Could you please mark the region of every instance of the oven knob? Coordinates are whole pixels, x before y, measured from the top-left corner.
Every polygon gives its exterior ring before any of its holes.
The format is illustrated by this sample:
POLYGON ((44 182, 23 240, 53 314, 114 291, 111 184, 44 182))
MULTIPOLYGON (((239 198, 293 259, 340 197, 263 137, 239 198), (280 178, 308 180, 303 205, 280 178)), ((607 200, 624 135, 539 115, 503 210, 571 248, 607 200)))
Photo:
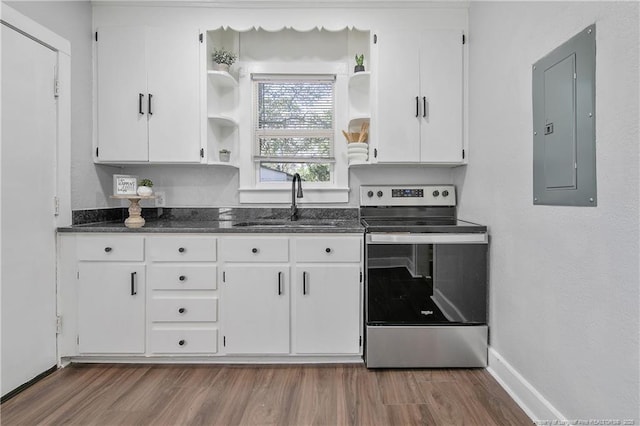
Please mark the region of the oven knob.
POLYGON ((434 190, 436 191, 433 191, 432 195, 435 197, 438 197, 440 194, 438 190, 434 190))
POLYGON ((377 194, 378 197, 382 197, 383 196, 383 192, 382 191, 378 191, 377 194))
POLYGON ((370 191, 367 192, 367 196, 371 198, 372 196, 373 198, 374 192, 370 190, 370 191))
POLYGON ((443 198, 444 197, 447 197, 449 194, 448 190, 444 190, 442 193, 443 198))

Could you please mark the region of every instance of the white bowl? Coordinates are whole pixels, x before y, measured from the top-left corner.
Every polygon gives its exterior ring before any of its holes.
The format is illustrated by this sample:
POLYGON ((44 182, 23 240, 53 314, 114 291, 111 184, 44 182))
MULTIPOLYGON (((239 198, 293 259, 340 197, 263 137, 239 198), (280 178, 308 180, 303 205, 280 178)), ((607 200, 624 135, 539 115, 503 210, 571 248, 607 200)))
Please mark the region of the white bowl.
POLYGON ((348 151, 349 154, 354 153, 362 153, 366 154, 368 153, 368 149, 366 148, 349 148, 348 151))
POLYGON ((348 147, 351 148, 367 148, 368 150, 368 143, 356 142, 350 142, 352 143, 348 143, 348 147))

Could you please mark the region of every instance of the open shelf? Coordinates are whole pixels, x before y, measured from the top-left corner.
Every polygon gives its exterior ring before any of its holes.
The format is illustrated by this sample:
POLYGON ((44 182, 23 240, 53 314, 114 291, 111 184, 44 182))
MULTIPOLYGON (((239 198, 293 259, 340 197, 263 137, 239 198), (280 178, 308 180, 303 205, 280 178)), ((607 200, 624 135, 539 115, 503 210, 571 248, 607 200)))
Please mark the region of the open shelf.
POLYGON ((212 84, 218 87, 233 88, 238 87, 238 81, 229 73, 225 71, 220 71, 210 70, 207 72, 209 80, 212 84))
POLYGON ((234 118, 230 116, 222 115, 214 114, 216 115, 209 115, 208 118, 214 123, 219 126, 224 127, 235 127, 239 125, 238 121, 234 118))

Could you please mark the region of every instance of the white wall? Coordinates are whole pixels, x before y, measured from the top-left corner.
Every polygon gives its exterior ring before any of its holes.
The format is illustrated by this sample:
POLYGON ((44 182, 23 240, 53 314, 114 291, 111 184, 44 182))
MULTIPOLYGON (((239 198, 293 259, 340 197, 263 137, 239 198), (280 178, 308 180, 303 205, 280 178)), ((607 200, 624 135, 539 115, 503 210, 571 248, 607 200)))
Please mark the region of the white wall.
POLYGON ((112 175, 119 169, 103 166, 95 166, 92 161, 92 140, 93 124, 92 113, 93 109, 92 82, 92 9, 89 1, 61 1, 49 2, 13 1, 6 3, 21 13, 70 41, 72 52, 71 75, 71 118, 71 208, 76 209, 108 206, 108 195, 112 192, 112 175))
POLYGON ((638 199, 639 191, 638 122, 639 112, 638 3, 590 2, 472 2, 470 10, 470 139, 471 161, 467 168, 454 170, 454 177, 461 190, 460 217, 489 225, 491 237, 490 293, 492 366, 530 408, 534 420, 556 416, 571 419, 639 419, 639 220, 638 199), (597 33, 596 112, 598 203, 597 208, 537 206, 532 205, 532 64, 594 21, 597 33))

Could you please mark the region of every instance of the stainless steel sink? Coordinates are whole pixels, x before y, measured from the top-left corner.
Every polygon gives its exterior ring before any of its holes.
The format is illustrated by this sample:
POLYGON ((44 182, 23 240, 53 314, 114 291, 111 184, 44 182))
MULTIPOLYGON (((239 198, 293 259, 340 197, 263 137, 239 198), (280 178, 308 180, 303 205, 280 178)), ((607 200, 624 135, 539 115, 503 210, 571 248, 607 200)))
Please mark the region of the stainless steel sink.
POLYGON ((339 224, 334 222, 305 223, 293 221, 285 221, 283 222, 240 222, 233 225, 235 227, 248 227, 271 228, 334 228, 339 226, 339 224))

